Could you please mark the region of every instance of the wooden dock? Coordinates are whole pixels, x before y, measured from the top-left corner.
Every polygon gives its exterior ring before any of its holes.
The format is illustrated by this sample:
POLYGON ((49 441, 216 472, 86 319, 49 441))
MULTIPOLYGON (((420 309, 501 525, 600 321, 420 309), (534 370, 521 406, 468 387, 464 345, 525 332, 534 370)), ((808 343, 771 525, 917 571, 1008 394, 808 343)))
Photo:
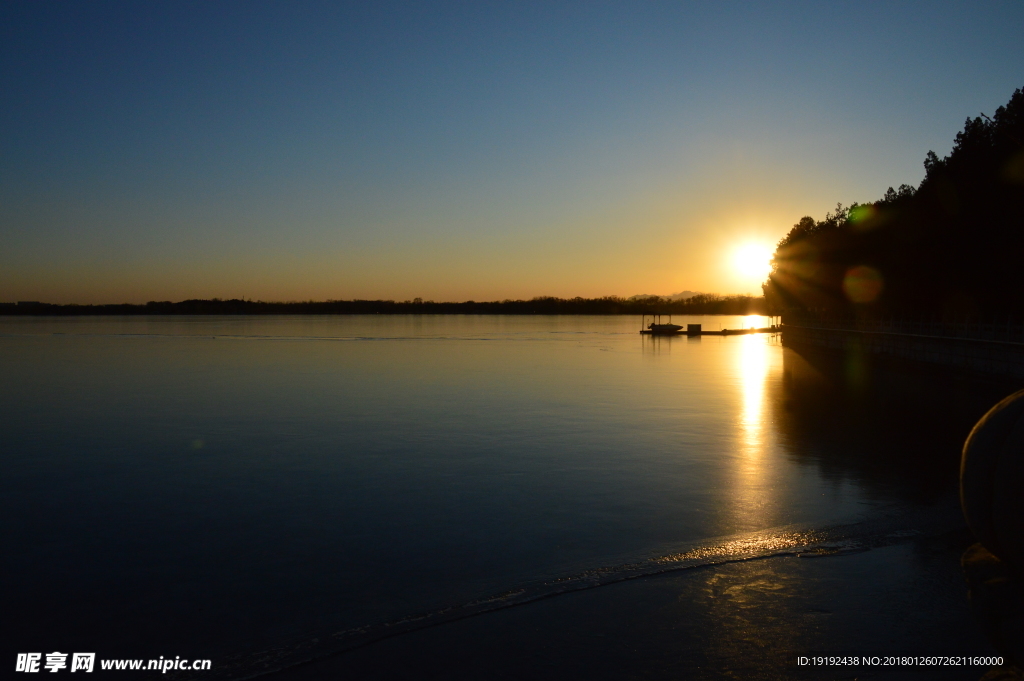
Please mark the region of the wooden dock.
POLYGON ((658 332, 656 333, 646 329, 641 329, 640 333, 645 335, 668 336, 693 336, 714 335, 719 336, 742 335, 764 333, 777 333, 781 331, 780 325, 760 328, 734 329, 708 330, 698 329, 695 330, 685 329, 668 333, 664 332, 658 332))

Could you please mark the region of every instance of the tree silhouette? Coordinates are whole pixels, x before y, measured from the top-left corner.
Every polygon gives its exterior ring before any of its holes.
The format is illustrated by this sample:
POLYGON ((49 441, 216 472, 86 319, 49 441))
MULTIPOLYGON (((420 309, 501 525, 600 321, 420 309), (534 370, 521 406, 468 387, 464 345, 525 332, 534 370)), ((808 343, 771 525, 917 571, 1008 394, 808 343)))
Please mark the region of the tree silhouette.
POLYGON ((769 307, 775 310, 822 310, 834 313, 866 312, 884 314, 900 313, 996 317, 1024 313, 1024 278, 1021 274, 1024 249, 1024 94, 1020 88, 993 115, 968 118, 949 155, 941 159, 931 150, 924 158, 925 177, 916 189, 904 184, 874 202, 837 208, 820 221, 804 216, 778 244, 771 274, 763 287, 769 307), (872 299, 851 300, 851 278, 869 271, 878 275, 878 294, 872 299))

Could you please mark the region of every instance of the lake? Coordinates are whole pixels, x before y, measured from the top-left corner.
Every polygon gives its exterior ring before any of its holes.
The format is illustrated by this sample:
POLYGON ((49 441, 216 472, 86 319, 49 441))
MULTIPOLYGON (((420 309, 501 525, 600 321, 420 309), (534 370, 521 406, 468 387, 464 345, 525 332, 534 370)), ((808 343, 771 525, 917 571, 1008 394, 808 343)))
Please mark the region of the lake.
MULTIPOLYGON (((668 563, 735 558, 820 542, 821 538, 883 536, 903 518, 936 518, 931 509, 955 499, 957 447, 989 395, 966 410, 929 396, 927 378, 862 385, 844 364, 831 374, 768 335, 643 338, 638 317, 450 316, 210 317, 0 318, 0 405, 4 475, 0 479, 7 592, 8 643, 16 650, 95 650, 100 657, 231 657, 244 669, 266 650, 322 651, 344 648, 348 637, 385 626, 415 627, 415 617, 443 617, 459 608, 499 608, 507 601, 590 585, 668 563), (922 403, 908 406, 906 390, 918 391, 922 403)), ((702 323, 705 329, 768 326, 763 317, 676 317, 676 323, 702 323)))

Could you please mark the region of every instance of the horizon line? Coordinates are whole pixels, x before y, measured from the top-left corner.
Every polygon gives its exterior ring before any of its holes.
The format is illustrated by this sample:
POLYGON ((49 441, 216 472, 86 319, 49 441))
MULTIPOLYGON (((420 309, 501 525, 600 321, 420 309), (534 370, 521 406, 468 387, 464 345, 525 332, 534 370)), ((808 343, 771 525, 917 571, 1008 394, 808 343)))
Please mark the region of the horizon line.
POLYGON ((139 307, 169 305, 178 305, 186 303, 234 303, 276 305, 297 305, 351 303, 373 303, 403 305, 450 305, 523 303, 547 301, 573 302, 614 301, 633 303, 656 299, 673 303, 684 303, 696 297, 715 300, 757 299, 764 298, 764 294, 739 293, 725 294, 685 291, 692 294, 684 298, 673 298, 679 293, 666 295, 648 294, 636 294, 628 297, 615 294, 595 297, 574 296, 565 298, 551 295, 536 296, 529 298, 509 298, 490 300, 439 300, 417 298, 401 300, 380 298, 331 298, 319 300, 311 299, 269 300, 246 298, 189 298, 177 301, 165 300, 151 300, 144 303, 121 302, 85 303, 72 302, 66 303, 55 303, 36 300, 0 301, 0 306, 7 307, 49 306, 56 307, 139 307))

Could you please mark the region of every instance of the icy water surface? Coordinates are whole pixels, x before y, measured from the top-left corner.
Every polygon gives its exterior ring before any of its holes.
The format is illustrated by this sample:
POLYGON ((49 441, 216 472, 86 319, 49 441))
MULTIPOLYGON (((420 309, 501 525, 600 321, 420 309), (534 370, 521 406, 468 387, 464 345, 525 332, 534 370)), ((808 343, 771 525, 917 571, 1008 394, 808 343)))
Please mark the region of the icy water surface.
MULTIPOLYGON (((4 471, 0 483, 7 582, 5 609, 11 650, 96 650, 99 656, 240 658, 274 649, 322 647, 351 635, 452 613, 687 565, 786 551, 839 550, 892 533, 891 517, 929 517, 931 506, 955 494, 956 448, 976 413, 909 412, 888 386, 865 388, 859 379, 828 392, 818 370, 771 335, 642 338, 634 317, 357 316, 307 317, 0 318, 0 434, 4 471)), ((706 328, 766 326, 766 318, 677 318, 706 328)))

